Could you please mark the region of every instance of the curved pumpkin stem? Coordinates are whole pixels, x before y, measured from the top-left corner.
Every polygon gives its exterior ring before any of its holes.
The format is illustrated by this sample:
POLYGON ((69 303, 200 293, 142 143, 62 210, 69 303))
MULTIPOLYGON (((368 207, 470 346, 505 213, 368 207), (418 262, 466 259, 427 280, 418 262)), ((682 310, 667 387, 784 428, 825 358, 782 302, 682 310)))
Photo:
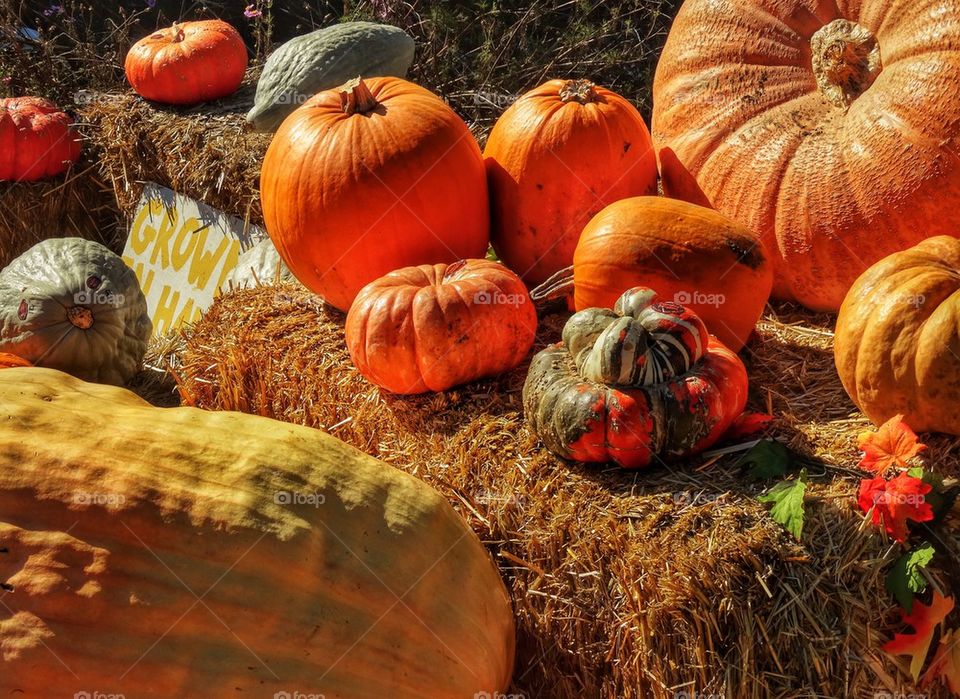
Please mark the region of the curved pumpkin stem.
POLYGON ((373 111, 380 105, 362 77, 356 77, 338 88, 343 112, 348 115, 365 114, 373 111))
POLYGON ((530 297, 535 304, 543 305, 551 301, 556 300, 571 295, 574 287, 573 266, 569 266, 560 270, 530 292, 530 297))
POLYGON ((713 208, 712 204, 691 173, 686 168, 672 149, 668 147, 663 147, 658 154, 661 182, 664 196, 707 208, 713 208))
POLYGON ((582 79, 577 80, 568 80, 562 85, 559 91, 559 97, 563 103, 575 101, 581 104, 587 104, 596 101, 595 84, 588 80, 582 79))
POLYGON ((811 37, 812 64, 818 86, 825 97, 837 107, 846 108, 873 84, 882 69, 880 49, 876 36, 864 26, 842 19, 837 19, 825 25, 811 37))

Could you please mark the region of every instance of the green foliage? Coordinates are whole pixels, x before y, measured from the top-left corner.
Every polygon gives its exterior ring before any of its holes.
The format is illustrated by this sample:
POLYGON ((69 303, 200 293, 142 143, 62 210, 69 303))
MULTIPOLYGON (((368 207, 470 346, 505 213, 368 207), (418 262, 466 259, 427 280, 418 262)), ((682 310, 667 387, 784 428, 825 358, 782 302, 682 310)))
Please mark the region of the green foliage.
POLYGON ((807 482, 807 470, 803 469, 796 480, 779 482, 766 494, 758 497, 759 502, 772 503, 771 516, 798 540, 801 538, 805 515, 804 504, 807 482))
POLYGON ((901 606, 907 613, 911 612, 914 599, 914 594, 923 592, 926 588, 927 583, 921 569, 926 567, 932 560, 935 552, 934 548, 928 541, 908 552, 899 558, 887 575, 885 581, 886 588, 897 600, 901 606))

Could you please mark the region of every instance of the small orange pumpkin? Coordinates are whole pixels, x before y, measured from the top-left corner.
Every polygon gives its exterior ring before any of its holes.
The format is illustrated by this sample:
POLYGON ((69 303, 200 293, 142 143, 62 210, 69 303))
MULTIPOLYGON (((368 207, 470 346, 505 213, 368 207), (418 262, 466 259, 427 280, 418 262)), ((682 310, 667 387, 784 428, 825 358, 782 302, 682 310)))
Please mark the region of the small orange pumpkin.
POLYGON ((481 259, 470 259, 451 264, 424 265, 397 270, 367 285, 357 297, 347 317, 346 338, 350 355, 361 374, 374 383, 394 393, 409 394, 442 390, 514 368, 525 358, 533 343, 537 325, 536 311, 523 283, 515 274, 499 263, 481 259))
POLYGON ((440 98, 424 88, 395 77, 354 80, 337 89, 320 92, 286 118, 273 139, 262 165, 261 196, 267 230, 285 263, 301 283, 344 312, 364 285, 398 268, 417 264, 451 263, 460 259, 484 257, 489 242, 489 207, 483 162, 478 144, 463 121, 440 98))
POLYGON ((71 118, 48 100, 38 97, 0 98, 0 181, 34 181, 63 173, 78 159, 81 149, 79 140, 71 127, 71 118))
POLYGON ((31 367, 33 366, 29 361, 11 353, 0 352, 0 369, 5 368, 31 367))
POLYGON ((220 19, 179 23, 158 31, 138 41, 128 52, 125 62, 125 73, 133 89, 144 98, 165 104, 189 105, 221 98, 234 93, 242 82, 247 65, 247 49, 237 30, 220 19))
POLYGON ((561 269, 570 265, 580 232, 592 216, 609 204, 622 198, 656 193, 657 167, 650 134, 639 112, 630 102, 615 93, 584 80, 552 80, 521 96, 499 119, 489 136, 484 153, 489 178, 492 215, 492 244, 501 260, 531 285, 539 284, 561 269))

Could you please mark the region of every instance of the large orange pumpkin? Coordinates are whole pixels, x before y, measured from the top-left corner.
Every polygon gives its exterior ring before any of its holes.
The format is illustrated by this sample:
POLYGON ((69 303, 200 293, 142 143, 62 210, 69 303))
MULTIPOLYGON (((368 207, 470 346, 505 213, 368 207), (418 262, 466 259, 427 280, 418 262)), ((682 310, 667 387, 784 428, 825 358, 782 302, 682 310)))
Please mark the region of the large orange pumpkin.
POLYGON ((716 211, 684 201, 660 197, 636 197, 615 202, 595 216, 585 228, 575 251, 572 277, 575 309, 611 308, 624 291, 635 286, 651 287, 663 299, 680 303, 696 312, 719 339, 736 352, 746 343, 767 302, 772 284, 772 267, 757 236, 716 211))
POLYGON ((491 232, 493 246, 501 260, 531 285, 540 284, 557 271, 571 264, 578 237, 589 219, 607 205, 622 198, 656 193, 657 167, 649 132, 637 108, 615 93, 584 80, 552 80, 521 96, 499 119, 490 134, 484 153, 488 170, 492 211, 491 232))
POLYGON ((960 436, 960 298, 960 240, 951 236, 940 236, 926 240, 914 247, 887 257, 867 270, 853 285, 840 310, 835 333, 835 357, 838 374, 851 399, 874 423, 879 424, 898 414, 903 414, 906 422, 916 431, 938 431, 960 436))
POLYGON ((480 149, 465 123, 437 95, 400 78, 383 77, 354 81, 314 96, 284 121, 266 153, 261 176, 261 197, 267 229, 286 265, 303 284, 341 310, 347 310, 362 286, 396 269, 407 266, 483 257, 489 245, 489 209, 486 180, 480 149))
POLYGON ((350 355, 360 372, 372 382, 394 393, 409 394, 441 390, 513 369, 525 358, 533 343, 537 325, 537 315, 523 282, 502 264, 474 258, 451 264, 424 265, 397 270, 366 286, 357 297, 347 317, 346 338, 350 355))
POLYGON ((81 150, 79 141, 72 130, 70 117, 46 99, 36 97, 0 98, 0 180, 33 181, 63 173, 78 158, 81 150))
POLYGON ((818 310, 836 311, 853 281, 871 264, 930 235, 957 233, 956 209, 960 201, 960 160, 956 153, 960 132, 960 3, 955 0, 870 0, 822 3, 809 0, 687 0, 677 15, 657 69, 654 88, 653 135, 658 146, 670 146, 695 176, 716 208, 763 236, 776 266, 775 296, 818 310))
POLYGON ((128 52, 125 62, 126 76, 133 89, 144 98, 165 104, 186 105, 218 99, 234 93, 242 82, 247 65, 247 52, 244 42, 235 28, 219 19, 180 23, 158 31, 138 41, 128 52))

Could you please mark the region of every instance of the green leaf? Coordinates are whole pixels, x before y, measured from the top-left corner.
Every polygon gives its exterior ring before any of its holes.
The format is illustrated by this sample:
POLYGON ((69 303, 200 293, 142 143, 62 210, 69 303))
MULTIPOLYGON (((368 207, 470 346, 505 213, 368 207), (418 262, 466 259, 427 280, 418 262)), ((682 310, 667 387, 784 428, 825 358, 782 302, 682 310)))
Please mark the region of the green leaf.
POLYGON ((934 515, 934 520, 929 524, 934 525, 939 523, 951 509, 957 497, 957 492, 955 488, 949 488, 945 486, 943 478, 937 474, 919 467, 908 469, 908 475, 919 479, 933 488, 925 497, 925 501, 930 505, 934 515))
POLYGON ((900 605, 907 613, 911 612, 914 599, 914 594, 923 592, 927 585, 926 579, 920 570, 927 566, 933 558, 935 551, 931 543, 925 542, 924 544, 906 553, 897 560, 886 577, 885 582, 886 588, 897 600, 900 605))
POLYGON ((790 451, 780 442, 768 439, 760 441, 742 456, 736 465, 746 472, 746 478, 751 481, 777 478, 786 474, 790 469, 792 460, 790 451))
POLYGON ((795 481, 784 481, 776 485, 765 495, 758 497, 759 502, 774 503, 770 513, 774 520, 783 526, 799 540, 801 536, 804 522, 804 500, 807 484, 807 470, 803 469, 795 481))

